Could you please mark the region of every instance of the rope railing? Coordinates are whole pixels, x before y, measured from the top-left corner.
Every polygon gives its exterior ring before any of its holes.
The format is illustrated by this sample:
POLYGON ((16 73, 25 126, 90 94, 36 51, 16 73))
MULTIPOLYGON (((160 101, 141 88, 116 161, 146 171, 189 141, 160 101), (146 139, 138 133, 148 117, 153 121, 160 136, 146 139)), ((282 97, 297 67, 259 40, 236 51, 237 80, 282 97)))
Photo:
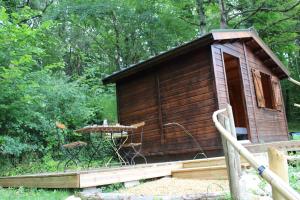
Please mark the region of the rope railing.
POLYGON ((242 156, 246 159, 253 168, 257 170, 258 174, 270 184, 283 196, 287 199, 290 200, 300 200, 300 195, 291 187, 278 176, 269 169, 257 161, 253 155, 232 136, 230 132, 225 129, 218 119, 218 116, 227 112, 227 109, 231 109, 231 105, 228 105, 227 108, 216 111, 213 114, 213 121, 216 127, 221 134, 232 147, 242 156))

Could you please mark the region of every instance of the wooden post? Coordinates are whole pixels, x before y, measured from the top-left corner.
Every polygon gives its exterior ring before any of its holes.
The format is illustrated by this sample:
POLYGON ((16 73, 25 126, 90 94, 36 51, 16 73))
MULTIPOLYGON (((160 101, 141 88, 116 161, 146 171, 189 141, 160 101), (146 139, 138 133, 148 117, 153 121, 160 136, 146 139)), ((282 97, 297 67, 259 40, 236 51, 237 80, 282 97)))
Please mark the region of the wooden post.
MULTIPOLYGON (((235 154, 236 151, 234 149, 226 139, 223 135, 221 135, 225 160, 226 160, 227 172, 229 180, 231 196, 233 200, 240 200, 241 198, 239 183, 240 161, 235 158, 239 158, 239 154, 237 157, 235 154)), ((231 132, 230 127, 230 119, 223 115, 220 115, 220 121, 224 122, 223 123, 223 126, 230 132, 231 132)))
MULTIPOLYGON (((231 105, 227 104, 227 109, 226 107, 227 113, 229 118, 230 126, 231 133, 234 138, 237 138, 236 129, 234 119, 233 113, 231 105)), ((238 152, 232 147, 234 154, 235 166, 238 172, 238 176, 240 179, 241 173, 240 156, 238 152)))
POLYGON ((213 121, 216 127, 221 134, 239 153, 242 156, 248 161, 253 168, 257 169, 259 174, 269 183, 275 188, 285 197, 290 200, 299 200, 300 198, 300 194, 294 189, 285 182, 273 172, 268 168, 266 168, 258 162, 250 152, 232 136, 230 132, 228 132, 220 122, 218 118, 219 115, 227 111, 225 110, 227 109, 221 109, 219 110, 214 112, 213 115, 213 121))
MULTIPOLYGON (((268 148, 269 167, 271 171, 272 171, 280 177, 280 178, 287 183, 289 183, 288 170, 288 165, 286 156, 283 153, 272 147, 268 148)), ((284 198, 273 186, 272 189, 272 196, 274 200, 284 200, 287 198, 284 198)))

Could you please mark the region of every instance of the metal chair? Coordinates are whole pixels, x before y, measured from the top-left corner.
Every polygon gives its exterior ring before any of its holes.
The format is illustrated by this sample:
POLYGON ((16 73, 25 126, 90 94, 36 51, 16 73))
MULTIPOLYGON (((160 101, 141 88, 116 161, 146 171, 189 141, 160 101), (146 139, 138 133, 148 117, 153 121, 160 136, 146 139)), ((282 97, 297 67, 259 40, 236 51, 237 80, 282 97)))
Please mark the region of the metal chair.
POLYGON ((57 172, 59 169, 60 165, 64 162, 65 162, 64 169, 65 172, 66 170, 66 168, 72 161, 77 167, 78 165, 77 161, 80 162, 79 157, 78 157, 81 151, 87 144, 86 142, 78 141, 76 141, 68 143, 67 142, 65 135, 66 135, 66 126, 63 124, 59 122, 56 122, 56 131, 58 139, 60 149, 64 156, 63 155, 63 159, 61 159, 57 165, 57 172))
POLYGON ((121 149, 124 149, 124 154, 125 152, 124 158, 129 164, 133 165, 135 164, 135 160, 138 156, 144 159, 146 165, 147 164, 147 160, 145 156, 141 153, 142 151, 143 138, 143 134, 145 123, 146 122, 142 122, 140 123, 130 125, 136 128, 137 130, 141 129, 141 131, 139 134, 133 133, 128 133, 130 138, 130 142, 121 145, 121 149), (140 135, 140 137, 139 138, 135 138, 136 135, 140 135))

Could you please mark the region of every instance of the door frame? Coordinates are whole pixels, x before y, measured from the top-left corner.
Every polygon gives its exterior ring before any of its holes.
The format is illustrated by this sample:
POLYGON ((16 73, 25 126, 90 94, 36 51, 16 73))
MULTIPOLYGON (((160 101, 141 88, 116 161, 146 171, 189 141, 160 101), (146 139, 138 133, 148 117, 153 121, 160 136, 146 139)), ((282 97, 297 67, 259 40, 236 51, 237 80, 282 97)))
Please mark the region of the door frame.
POLYGON ((229 55, 238 59, 239 67, 239 76, 241 80, 240 80, 242 84, 241 86, 243 103, 244 111, 246 116, 245 116, 247 132, 248 133, 247 136, 248 140, 251 142, 252 137, 251 136, 250 126, 248 114, 248 108, 247 108, 245 92, 244 80, 241 67, 241 59, 240 55, 234 52, 225 50, 224 48, 221 48, 221 52, 223 68, 223 72, 224 74, 226 87, 227 101, 230 105, 229 92, 227 78, 226 70, 225 65, 224 53, 229 55))

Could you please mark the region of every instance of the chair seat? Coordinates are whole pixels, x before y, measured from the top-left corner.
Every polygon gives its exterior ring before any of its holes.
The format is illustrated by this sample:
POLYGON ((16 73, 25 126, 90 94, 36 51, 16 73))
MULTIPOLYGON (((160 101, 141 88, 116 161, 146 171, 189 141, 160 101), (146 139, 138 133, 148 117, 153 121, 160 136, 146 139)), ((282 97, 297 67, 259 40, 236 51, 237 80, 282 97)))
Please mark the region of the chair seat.
POLYGON ((77 142, 74 142, 66 144, 63 145, 64 148, 73 148, 82 146, 86 146, 88 144, 85 142, 79 141, 75 141, 77 142))
POLYGON ((127 143, 129 144, 124 144, 120 146, 122 147, 126 147, 124 148, 129 147, 133 147, 142 145, 142 143, 127 143))

